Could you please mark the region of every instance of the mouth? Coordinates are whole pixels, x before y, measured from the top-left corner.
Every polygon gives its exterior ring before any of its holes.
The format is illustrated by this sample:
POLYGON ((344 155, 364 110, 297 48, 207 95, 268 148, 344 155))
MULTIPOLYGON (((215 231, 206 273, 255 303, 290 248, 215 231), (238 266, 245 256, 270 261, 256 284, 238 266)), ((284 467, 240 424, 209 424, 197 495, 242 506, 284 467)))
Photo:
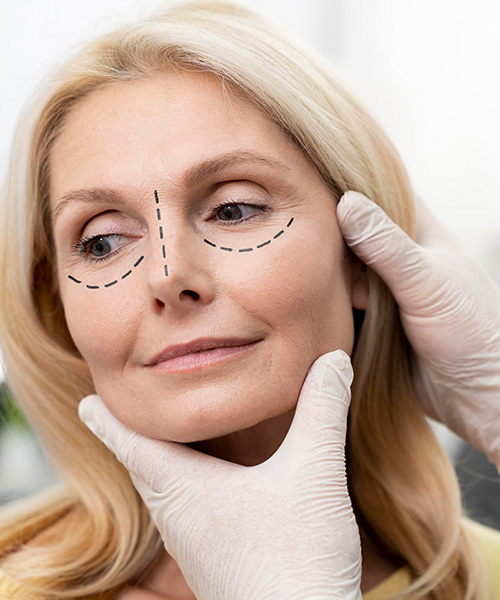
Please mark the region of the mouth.
POLYGON ((184 344, 177 345, 169 347, 153 358, 147 365, 149 367, 155 370, 168 371, 185 371, 209 366, 231 358, 247 352, 252 349, 262 340, 258 339, 236 338, 203 338, 184 344))

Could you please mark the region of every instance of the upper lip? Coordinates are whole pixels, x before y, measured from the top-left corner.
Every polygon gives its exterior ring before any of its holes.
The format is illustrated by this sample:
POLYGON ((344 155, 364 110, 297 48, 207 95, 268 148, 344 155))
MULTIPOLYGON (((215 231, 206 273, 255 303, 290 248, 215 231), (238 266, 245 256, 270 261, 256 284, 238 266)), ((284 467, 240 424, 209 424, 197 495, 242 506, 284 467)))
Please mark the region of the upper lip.
POLYGON ((211 349, 227 347, 232 347, 248 345, 259 340, 252 338, 238 338, 232 337, 230 338, 200 338, 184 344, 170 346, 152 358, 147 364, 147 366, 152 366, 156 364, 173 358, 211 349))

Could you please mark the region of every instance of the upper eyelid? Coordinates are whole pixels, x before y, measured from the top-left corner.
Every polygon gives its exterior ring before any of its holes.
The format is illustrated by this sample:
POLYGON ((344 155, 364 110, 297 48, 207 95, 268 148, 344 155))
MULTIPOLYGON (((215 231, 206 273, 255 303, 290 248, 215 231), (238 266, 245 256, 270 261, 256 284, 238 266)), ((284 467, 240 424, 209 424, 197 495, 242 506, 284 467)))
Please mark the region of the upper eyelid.
POLYGON ((84 222, 80 225, 75 225, 74 231, 74 235, 79 241, 84 237, 92 237, 110 235, 126 235, 130 237, 138 236, 146 229, 144 225, 140 224, 137 216, 128 215, 121 211, 108 209, 102 212, 98 212, 89 216, 86 214, 84 222), (110 216, 110 221, 104 224, 95 224, 96 231, 88 234, 86 230, 93 225, 91 224, 98 219, 103 218, 109 214, 110 216), (112 215, 118 215, 118 218, 113 219, 112 215))
MULTIPOLYGON (((204 203, 208 203, 212 200, 216 205, 209 207, 210 211, 218 209, 223 204, 237 203, 255 206, 261 206, 269 201, 268 194, 263 186, 253 181, 245 180, 231 180, 217 183, 217 189, 207 195, 203 200, 204 203), (227 184, 234 184, 236 185, 241 184, 247 184, 260 188, 258 193, 250 193, 244 190, 239 190, 229 191, 223 202, 220 196, 225 195, 221 188, 227 184)), ((115 223, 100 227, 95 233, 86 233, 86 229, 96 220, 109 214, 111 219, 115 215, 123 215, 127 219, 138 219, 137 215, 127 215, 124 208, 113 207, 108 204, 99 208, 105 208, 90 214, 86 211, 80 218, 76 218, 82 223, 75 228, 75 232, 72 236, 74 240, 78 241, 85 237, 93 237, 99 235, 104 235, 123 234, 123 223, 115 223)), ((131 235, 138 234, 142 227, 127 227, 126 234, 131 235)), ((160 206, 160 210, 164 210, 164 207, 160 206)), ((144 230, 148 226, 144 224, 144 230)), ((93 204, 86 204, 90 207, 93 204)), ((95 204, 92 207, 97 208, 95 204)))

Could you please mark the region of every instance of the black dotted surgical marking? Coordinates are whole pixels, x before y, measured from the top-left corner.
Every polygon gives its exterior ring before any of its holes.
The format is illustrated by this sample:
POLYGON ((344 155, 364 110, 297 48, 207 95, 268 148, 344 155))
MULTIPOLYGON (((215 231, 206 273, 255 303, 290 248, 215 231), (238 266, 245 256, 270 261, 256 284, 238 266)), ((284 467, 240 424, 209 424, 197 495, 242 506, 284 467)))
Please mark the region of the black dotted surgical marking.
POLYGON ((133 266, 136 267, 141 263, 144 258, 144 255, 142 255, 136 262, 133 266))
MULTIPOLYGON (((263 248, 271 243, 273 239, 277 239, 286 232, 283 229, 278 232, 270 239, 256 246, 257 249, 263 248)), ((255 249, 251 246, 250 248, 243 248, 237 250, 240 253, 250 252, 255 249)), ((215 248, 219 248, 216 244, 206 239, 202 240, 207 244, 215 248)), ((221 246, 220 245, 219 249, 225 251, 231 252, 235 249, 221 246)), ((292 217, 287 224, 286 228, 290 227, 294 220, 294 217, 292 217)))
MULTIPOLYGON (((164 240, 164 233, 163 226, 159 223, 159 234, 160 240, 164 240)), ((158 222, 161 223, 161 212, 158 206, 156 210, 157 218, 158 222)), ((162 255, 164 260, 166 260, 166 247, 164 243, 162 245, 162 255)), ((157 190, 154 190, 155 202, 159 205, 159 198, 157 190)), ((167 278, 168 276, 168 267, 166 263, 164 265, 164 273, 167 278)))
MULTIPOLYGON (((113 286, 119 283, 118 278, 108 283, 104 284, 103 288, 108 288, 113 286)), ((133 268, 137 268, 144 259, 144 255, 141 255, 138 260, 134 263, 133 268)), ((123 280, 132 274, 133 271, 130 269, 125 273, 121 276, 121 280, 123 280)), ((82 282, 71 275, 68 275, 68 278, 77 284, 81 284, 82 282)), ((90 285, 86 284, 86 289, 100 289, 100 286, 96 285, 90 285)), ((154 193, 156 203, 160 203, 156 189, 154 193)), ((161 217, 160 210, 161 209, 157 208, 157 215, 159 221, 161 217)), ((167 264, 165 266, 165 275, 168 276, 167 264)), ((163 237, 162 228, 160 225, 160 237, 163 237)), ((163 246, 163 255, 165 259, 165 246, 163 246)))

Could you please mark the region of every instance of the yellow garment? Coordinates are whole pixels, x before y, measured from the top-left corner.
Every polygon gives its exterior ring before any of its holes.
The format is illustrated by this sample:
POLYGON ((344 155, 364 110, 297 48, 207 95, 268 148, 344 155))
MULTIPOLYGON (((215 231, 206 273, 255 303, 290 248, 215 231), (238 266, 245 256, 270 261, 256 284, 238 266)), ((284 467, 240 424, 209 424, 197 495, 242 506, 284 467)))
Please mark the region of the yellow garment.
MULTIPOLYGON (((484 554, 486 561, 490 578, 491 590, 491 600, 500 600, 500 532, 475 523, 469 522, 468 524, 472 533, 476 538, 484 554)), ((405 567, 400 569, 383 582, 363 595, 363 600, 386 600, 397 592, 399 592, 411 583, 411 575, 409 570, 405 567)))
MULTIPOLYGON (((491 600, 500 600, 500 532, 496 531, 472 522, 470 526, 481 547, 487 562, 492 591, 491 600)), ((400 591, 412 582, 409 570, 405 567, 400 569, 379 585, 363 595, 363 600, 387 600, 393 594, 400 591)), ((40 600, 21 591, 18 586, 0 571, 0 600, 40 600)))

